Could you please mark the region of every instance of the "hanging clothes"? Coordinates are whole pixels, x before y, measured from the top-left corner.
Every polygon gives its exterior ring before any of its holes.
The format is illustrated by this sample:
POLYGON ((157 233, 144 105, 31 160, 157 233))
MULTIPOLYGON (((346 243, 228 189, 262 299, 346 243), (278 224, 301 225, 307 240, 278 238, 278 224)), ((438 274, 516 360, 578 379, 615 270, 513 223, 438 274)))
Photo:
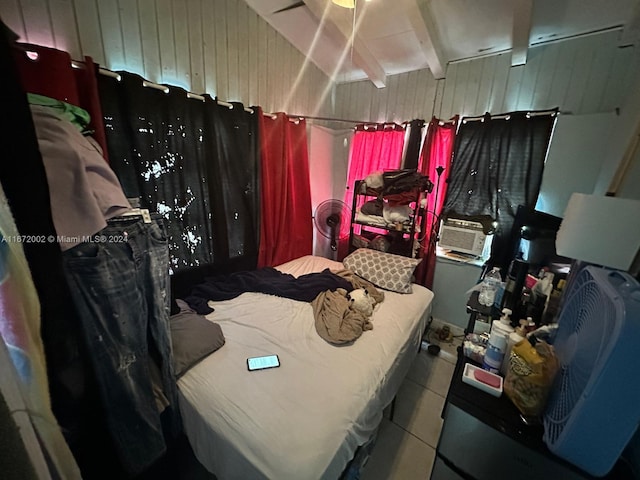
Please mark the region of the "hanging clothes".
POLYGON ((139 474, 162 456, 166 449, 161 416, 156 406, 148 360, 152 357, 160 367, 163 391, 169 402, 169 435, 175 438, 180 428, 176 382, 171 360, 172 354, 169 325, 169 255, 167 234, 161 218, 157 215, 147 224, 139 217, 122 217, 111 219, 106 227, 96 234, 92 242, 81 243, 63 253, 65 270, 82 324, 82 331, 88 350, 105 411, 108 428, 116 441, 115 446, 125 470, 131 475, 139 474))
POLYGON ((90 117, 88 128, 92 133, 105 155, 105 159, 108 159, 106 152, 106 140, 100 99, 98 95, 97 78, 98 65, 94 63, 91 57, 85 56, 84 61, 72 63, 69 53, 52 48, 26 43, 14 43, 12 50, 12 54, 22 87, 25 92, 46 96, 82 108, 87 111, 90 117))
POLYGON ((107 427, 123 470, 130 476, 142 473, 166 452, 165 430, 158 405, 168 405, 166 435, 173 440, 180 430, 177 391, 171 359, 172 355, 169 327, 169 260, 167 235, 162 219, 156 218, 147 224, 139 217, 120 217, 131 209, 117 178, 100 153, 99 148, 80 133, 77 128, 50 107, 30 105, 49 186, 52 215, 62 250, 64 271, 79 318, 80 333, 92 369, 107 427), (156 403, 153 364, 160 368, 163 399, 156 403))
POLYGON ((51 407, 44 349, 40 334, 40 304, 24 253, 20 236, 14 222, 4 191, 0 188, 0 334, 7 347, 20 381, 20 389, 27 408, 27 413, 41 443, 43 450, 52 463, 52 473, 66 479, 81 478, 79 469, 65 441, 51 407))
MULTIPOLYGON (((45 355, 48 386, 44 393, 30 390, 43 401, 51 392, 51 407, 66 436, 55 441, 62 445, 55 448, 64 449, 65 439, 75 455, 74 445, 69 440, 68 433, 74 434, 73 425, 86 425, 95 432, 95 424, 88 418, 82 418, 83 407, 81 394, 73 395, 68 387, 67 379, 72 378, 74 386, 81 383, 82 372, 70 376, 67 367, 77 356, 75 313, 63 273, 60 249, 55 243, 43 242, 21 244, 39 300, 40 308, 39 326, 35 330, 40 336, 45 355)), ((21 87, 10 44, 13 38, 0 34, 0 63, 3 73, 0 77, 0 88, 4 96, 4 115, 0 117, 0 137, 3 147, 3 160, 0 164, 0 180, 18 231, 22 235, 35 237, 55 235, 50 209, 48 187, 25 94, 21 87)), ((58 475, 63 478, 76 478, 73 458, 66 455, 63 462, 69 465, 62 470, 70 473, 58 475)), ((35 302, 21 302, 25 311, 35 308, 35 302)), ((0 33, 9 32, 0 20, 0 33)), ((83 394, 90 390, 80 385, 83 394)), ((56 459, 52 458, 52 462, 59 463, 56 459)))
POLYGON ((132 209, 115 174, 103 157, 97 146, 84 137, 72 123, 60 115, 59 111, 48 106, 30 105, 39 146, 45 167, 51 200, 52 216, 58 236, 58 242, 63 250, 71 248, 107 226, 106 220, 132 209))
POLYGON ((68 103, 64 102, 42 95, 30 93, 27 93, 27 97, 30 105, 38 105, 51 108, 61 117, 69 121, 83 134, 89 134, 92 132, 89 130, 90 116, 86 110, 68 103))

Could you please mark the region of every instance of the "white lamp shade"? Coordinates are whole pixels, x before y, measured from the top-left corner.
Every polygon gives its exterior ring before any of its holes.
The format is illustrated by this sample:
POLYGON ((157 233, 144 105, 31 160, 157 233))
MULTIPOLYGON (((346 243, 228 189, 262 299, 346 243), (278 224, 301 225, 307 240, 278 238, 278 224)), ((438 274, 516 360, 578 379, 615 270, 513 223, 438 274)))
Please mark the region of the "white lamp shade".
POLYGON ((556 250, 559 255, 594 264, 626 271, 630 268, 634 259, 640 250, 640 201, 629 199, 574 193, 569 200, 561 225, 556 237, 556 250))

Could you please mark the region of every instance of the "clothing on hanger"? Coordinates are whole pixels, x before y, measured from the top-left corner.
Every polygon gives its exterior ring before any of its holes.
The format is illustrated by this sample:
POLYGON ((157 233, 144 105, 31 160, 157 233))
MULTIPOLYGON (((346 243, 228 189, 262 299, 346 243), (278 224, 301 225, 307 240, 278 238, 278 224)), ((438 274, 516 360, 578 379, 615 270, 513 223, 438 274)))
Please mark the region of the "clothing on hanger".
POLYGON ((42 95, 31 93, 27 93, 27 98, 30 105, 37 105, 53 109, 58 115, 60 117, 70 122, 84 135, 92 133, 89 127, 91 119, 89 113, 85 110, 77 106, 42 95))
POLYGON ((51 201, 52 216, 58 236, 58 241, 63 251, 85 241, 93 235, 107 226, 106 220, 128 211, 131 207, 114 172, 103 158, 97 144, 91 142, 90 137, 84 137, 68 120, 61 118, 53 108, 37 105, 30 105, 40 151, 45 166, 51 201))
POLYGON ((180 430, 177 390, 172 362, 172 352, 169 323, 169 255, 167 234, 161 216, 154 215, 149 224, 140 216, 117 217, 109 220, 108 225, 94 236, 93 241, 79 244, 63 253, 65 270, 81 320, 83 333, 101 395, 108 427, 120 459, 127 472, 132 475, 140 474, 166 451, 166 438, 175 438, 180 430), (169 426, 165 434, 160 413, 157 408, 152 374, 149 367, 149 359, 153 360, 160 369, 163 393, 169 403, 168 412, 169 426))

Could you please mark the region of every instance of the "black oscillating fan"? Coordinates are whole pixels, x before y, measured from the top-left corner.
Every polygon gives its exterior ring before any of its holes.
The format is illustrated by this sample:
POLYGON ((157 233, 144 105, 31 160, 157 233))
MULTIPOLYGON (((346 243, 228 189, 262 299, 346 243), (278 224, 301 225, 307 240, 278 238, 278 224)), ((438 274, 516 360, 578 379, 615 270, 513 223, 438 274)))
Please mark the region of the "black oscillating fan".
POLYGON ((331 241, 331 249, 336 252, 338 240, 346 237, 350 233, 351 212, 348 206, 342 201, 334 199, 324 201, 317 206, 314 216, 314 220, 316 227, 320 233, 331 241))

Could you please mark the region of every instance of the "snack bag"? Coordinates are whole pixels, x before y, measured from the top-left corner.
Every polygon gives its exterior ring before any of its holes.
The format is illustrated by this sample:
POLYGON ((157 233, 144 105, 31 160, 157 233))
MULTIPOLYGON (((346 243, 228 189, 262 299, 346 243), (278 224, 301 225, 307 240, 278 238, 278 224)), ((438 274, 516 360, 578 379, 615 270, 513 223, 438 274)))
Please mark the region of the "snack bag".
POLYGON ((534 337, 532 341, 534 345, 527 339, 521 341, 515 344, 511 352, 507 374, 504 383, 504 390, 506 394, 525 417, 537 417, 542 414, 546 403, 549 391, 553 383, 555 375, 558 369, 558 362, 552 346, 543 341, 537 341, 534 337))

